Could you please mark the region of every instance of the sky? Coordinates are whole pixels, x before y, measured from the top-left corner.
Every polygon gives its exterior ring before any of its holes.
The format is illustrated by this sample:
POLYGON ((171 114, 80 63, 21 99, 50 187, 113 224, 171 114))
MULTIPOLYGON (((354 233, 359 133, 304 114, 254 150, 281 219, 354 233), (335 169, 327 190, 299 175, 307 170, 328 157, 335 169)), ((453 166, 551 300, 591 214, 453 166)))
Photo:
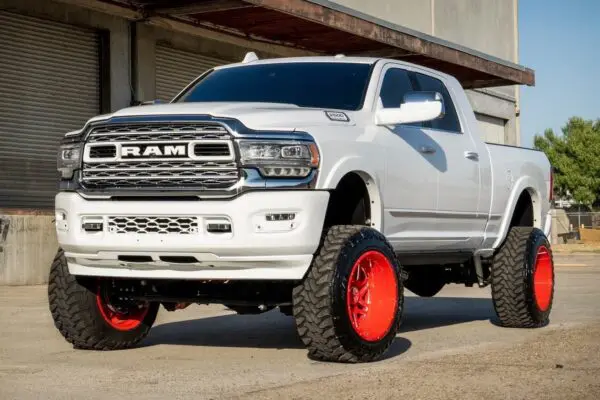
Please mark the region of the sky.
POLYGON ((571 116, 578 116, 588 119, 597 120, 600 116, 600 0, 519 0, 519 64, 534 69, 536 82, 534 87, 521 86, 521 146, 532 147, 534 134, 543 134, 545 129, 551 128, 557 133, 562 133, 561 129, 571 116))

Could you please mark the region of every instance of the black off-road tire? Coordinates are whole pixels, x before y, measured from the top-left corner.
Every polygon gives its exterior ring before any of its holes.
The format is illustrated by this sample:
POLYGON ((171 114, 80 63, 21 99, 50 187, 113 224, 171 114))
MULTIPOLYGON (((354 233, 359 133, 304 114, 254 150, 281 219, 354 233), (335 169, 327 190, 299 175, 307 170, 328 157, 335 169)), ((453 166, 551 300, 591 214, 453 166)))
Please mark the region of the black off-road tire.
POLYGON ((503 245, 494 257, 491 272, 491 285, 493 304, 501 326, 520 328, 535 328, 544 326, 548 324, 554 295, 554 271, 551 247, 544 233, 540 229, 531 227, 515 227, 511 228, 503 245), (545 310, 539 307, 534 288, 534 274, 536 270, 536 259, 541 246, 545 247, 550 255, 552 286, 550 293, 549 305, 545 310))
POLYGON ((63 336, 67 342, 72 343, 70 335, 65 324, 68 322, 69 315, 65 313, 66 307, 60 306, 66 303, 64 288, 58 284, 60 278, 58 275, 61 267, 60 265, 64 258, 64 254, 62 249, 59 249, 56 254, 50 269, 49 283, 47 288, 48 294, 49 308, 56 328, 63 336))
POLYGON ((160 303, 150 303, 148 311, 139 326, 130 330, 118 330, 109 325, 103 317, 97 304, 95 280, 87 278, 77 278, 69 273, 67 263, 63 251, 59 249, 50 270, 48 292, 49 308, 53 318, 55 326, 64 338, 76 348, 80 349, 101 350, 113 350, 131 348, 146 337, 155 320, 160 303))
POLYGON ((443 267, 439 266, 415 266, 409 271, 408 278, 404 284, 406 289, 421 297, 433 297, 442 290, 446 283, 446 280, 443 267))
POLYGON ((403 274, 393 250, 383 235, 374 229, 363 226, 332 226, 326 233, 309 271, 302 283, 293 289, 293 312, 299 336, 308 350, 308 357, 314 360, 353 363, 374 361, 380 359, 392 344, 400 326, 403 309, 403 274), (346 306, 348 281, 353 265, 362 254, 372 249, 384 255, 392 266, 397 286, 397 302, 392 323, 386 335, 376 341, 364 341, 352 327, 346 306))

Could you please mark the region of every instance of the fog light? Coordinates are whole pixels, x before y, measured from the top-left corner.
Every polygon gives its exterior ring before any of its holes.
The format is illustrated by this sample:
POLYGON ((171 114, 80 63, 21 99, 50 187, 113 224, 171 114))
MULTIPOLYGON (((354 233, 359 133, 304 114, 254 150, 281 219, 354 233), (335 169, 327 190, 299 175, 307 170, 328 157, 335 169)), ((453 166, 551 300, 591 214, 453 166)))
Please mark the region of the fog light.
POLYGON ((274 214, 266 214, 266 220, 269 221, 290 221, 295 219, 296 214, 294 213, 278 213, 274 214))
POLYGON ((231 233, 232 229, 231 228, 231 224, 227 223, 208 223, 206 226, 207 232, 212 233, 231 233))
POLYGON ((101 217, 87 218, 84 217, 82 221, 82 229, 87 232, 98 232, 103 231, 103 220, 101 217))
POLYGON ((83 222, 82 227, 85 231, 90 232, 98 232, 103 230, 103 223, 101 222, 83 222))

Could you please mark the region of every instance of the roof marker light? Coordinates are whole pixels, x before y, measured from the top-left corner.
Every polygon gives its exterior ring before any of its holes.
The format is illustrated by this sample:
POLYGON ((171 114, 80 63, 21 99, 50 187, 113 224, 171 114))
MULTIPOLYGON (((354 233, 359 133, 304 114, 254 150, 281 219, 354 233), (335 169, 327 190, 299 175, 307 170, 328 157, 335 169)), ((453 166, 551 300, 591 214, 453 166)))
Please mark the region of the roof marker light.
POLYGON ((242 62, 245 63, 253 62, 254 61, 258 60, 258 56, 253 52, 247 52, 242 62))

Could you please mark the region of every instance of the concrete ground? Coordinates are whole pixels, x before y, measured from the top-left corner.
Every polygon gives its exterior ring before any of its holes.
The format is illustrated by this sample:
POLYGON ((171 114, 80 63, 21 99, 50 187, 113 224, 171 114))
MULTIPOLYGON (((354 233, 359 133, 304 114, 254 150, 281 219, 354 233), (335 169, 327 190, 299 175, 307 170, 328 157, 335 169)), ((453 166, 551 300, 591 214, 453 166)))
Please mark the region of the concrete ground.
POLYGON ((407 294, 405 317, 401 332, 385 360, 373 364, 350 365, 320 363, 309 360, 295 332, 293 319, 274 311, 258 316, 236 316, 219 306, 192 306, 185 310, 169 313, 161 309, 157 323, 141 347, 127 351, 97 352, 73 350, 54 329, 46 301, 46 287, 0 287, 0 399, 84 399, 126 398, 130 399, 229 398, 273 399, 292 398, 332 398, 483 399, 600 399, 600 255, 556 255, 557 284, 555 302, 550 327, 532 330, 507 329, 493 325, 494 313, 488 289, 466 288, 455 285, 448 286, 436 298, 424 299, 407 294))

